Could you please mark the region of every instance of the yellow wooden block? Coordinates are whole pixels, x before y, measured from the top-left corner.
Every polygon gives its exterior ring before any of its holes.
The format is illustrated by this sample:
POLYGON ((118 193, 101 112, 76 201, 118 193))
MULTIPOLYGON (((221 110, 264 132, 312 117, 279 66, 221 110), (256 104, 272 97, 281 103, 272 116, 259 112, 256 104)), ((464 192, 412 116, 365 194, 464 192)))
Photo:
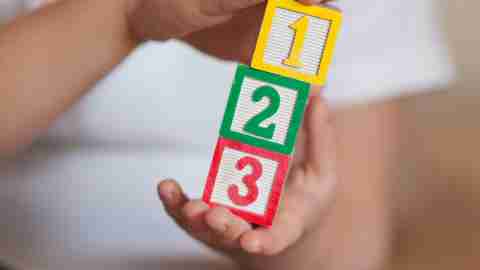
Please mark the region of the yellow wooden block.
POLYGON ((261 70, 304 81, 309 83, 322 85, 325 83, 334 48, 342 17, 341 12, 333 9, 324 7, 303 5, 294 0, 268 0, 266 10, 252 61, 252 67, 261 70))

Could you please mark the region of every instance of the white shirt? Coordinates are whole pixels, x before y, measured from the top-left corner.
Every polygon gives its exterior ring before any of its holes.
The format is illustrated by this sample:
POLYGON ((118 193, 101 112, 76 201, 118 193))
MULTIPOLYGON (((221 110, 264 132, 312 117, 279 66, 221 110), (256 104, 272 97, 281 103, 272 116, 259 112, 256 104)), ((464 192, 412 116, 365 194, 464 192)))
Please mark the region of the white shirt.
MULTIPOLYGON (((109 77, 98 85, 82 102, 63 117, 49 134, 54 141, 65 140, 69 142, 150 144, 167 142, 209 148, 213 138, 217 136, 218 129, 235 71, 235 64, 228 64, 208 58, 177 42, 169 42, 165 44, 150 44, 139 50, 109 77), (195 134, 195 140, 191 135, 193 130, 195 134)), ((435 0, 424 0, 415 2, 375 0, 366 4, 355 0, 342 0, 341 4, 345 18, 327 83, 326 96, 328 101, 335 106, 343 106, 355 103, 366 103, 432 89, 440 89, 455 76, 449 57, 439 18, 434 14, 435 0)))
MULTIPOLYGON (((155 177, 176 176, 191 195, 198 197, 201 193, 235 68, 235 64, 229 64, 208 58, 177 42, 170 42, 163 44, 148 44, 136 52, 57 122, 44 140, 50 143, 47 147, 40 147, 20 160, 0 166, 0 256, 26 268, 65 269, 184 269, 191 257, 214 258, 212 254, 180 232, 162 211, 155 194, 155 177)), ((343 0, 340 4, 345 14, 345 20, 331 70, 326 95, 331 104, 340 105, 368 102, 435 88, 449 82, 455 74, 449 59, 445 41, 434 10, 434 0, 406 1, 373 0, 366 3, 355 0, 343 0)), ((29 1, 0 0, 0 15, 6 20, 21 10, 37 4, 29 1)), ((192 269, 202 269, 201 264, 194 259, 192 269)))

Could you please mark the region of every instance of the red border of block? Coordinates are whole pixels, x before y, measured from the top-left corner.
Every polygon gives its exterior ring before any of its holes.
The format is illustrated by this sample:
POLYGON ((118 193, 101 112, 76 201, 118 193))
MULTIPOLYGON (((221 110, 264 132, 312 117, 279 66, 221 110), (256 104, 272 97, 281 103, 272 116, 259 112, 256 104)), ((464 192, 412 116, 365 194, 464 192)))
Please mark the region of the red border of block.
POLYGON ((287 155, 272 152, 235 141, 219 137, 207 179, 202 200, 212 207, 217 206, 222 206, 228 208, 233 213, 251 223, 268 227, 272 225, 275 216, 278 208, 283 187, 288 170, 289 156, 287 155), (211 202, 211 197, 213 190, 224 150, 226 147, 279 162, 272 186, 271 192, 269 196, 266 212, 263 216, 250 212, 211 202))

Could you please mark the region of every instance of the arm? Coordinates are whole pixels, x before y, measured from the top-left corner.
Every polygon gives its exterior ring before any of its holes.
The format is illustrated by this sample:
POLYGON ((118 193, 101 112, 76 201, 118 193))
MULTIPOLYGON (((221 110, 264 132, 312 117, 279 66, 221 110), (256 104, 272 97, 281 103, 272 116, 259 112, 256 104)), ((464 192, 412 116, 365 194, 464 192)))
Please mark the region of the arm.
POLYGON ((127 0, 84 0, 80 1, 68 0, 47 7, 31 15, 18 19, 0 30, 0 130, 0 153, 13 152, 19 147, 27 144, 42 131, 62 112, 74 103, 86 90, 118 64, 137 44, 128 31, 126 11, 127 0))
POLYGON ((64 0, 48 6, 38 12, 18 19, 11 24, 0 29, 0 156, 14 151, 23 146, 27 145, 51 123, 56 117, 70 106, 95 83, 126 57, 143 40, 165 40, 174 38, 181 39, 214 56, 232 60, 244 59, 254 45, 261 17, 262 0, 81 0, 64 0), (240 29, 237 24, 241 19, 259 23, 246 24, 242 29, 241 34, 230 29, 240 29), (225 50, 235 43, 237 50, 225 50), (217 40, 215 46, 211 46, 211 40, 217 40))

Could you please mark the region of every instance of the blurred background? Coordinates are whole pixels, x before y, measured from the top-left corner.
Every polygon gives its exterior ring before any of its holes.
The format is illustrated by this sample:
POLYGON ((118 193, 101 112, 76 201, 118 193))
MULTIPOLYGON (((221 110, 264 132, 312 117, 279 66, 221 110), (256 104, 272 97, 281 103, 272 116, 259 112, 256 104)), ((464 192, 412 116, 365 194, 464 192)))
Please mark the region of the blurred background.
MULTIPOLYGON (((207 269, 230 267, 228 263, 184 235, 166 216, 156 197, 155 188, 157 180, 169 176, 177 178, 192 196, 199 197, 203 186, 236 65, 211 59, 177 42, 162 43, 148 44, 135 53, 58 121, 45 137, 40 138, 32 149, 15 160, 1 161, 0 166, 0 258, 23 269, 207 269), (185 113, 185 107, 196 113, 185 113)), ((480 62, 476 49, 480 47, 480 35, 476 33, 476 11, 480 9, 480 2, 436 0, 432 6, 429 1, 405 1, 385 7, 385 1, 375 1, 364 4, 347 1, 341 5, 351 23, 345 25, 326 94, 331 104, 338 110, 374 106, 382 102, 391 103, 397 113, 401 148, 395 173, 399 180, 398 189, 409 191, 395 193, 400 203, 397 212, 416 217, 416 224, 402 219, 398 228, 406 238, 396 242, 398 269, 408 269, 412 265, 434 266, 438 264, 460 268, 466 256, 474 256, 475 244, 478 250, 480 219, 471 206, 479 205, 475 193, 480 187, 475 181, 480 175, 477 138, 480 134, 478 120, 480 97, 478 89, 480 62), (422 58, 425 65, 402 66, 421 79, 404 74, 389 61, 394 54, 396 61, 407 56, 422 58), (448 246, 412 245, 410 239, 422 239, 425 243, 449 231, 464 231, 448 238, 448 246), (457 223, 454 217, 447 218, 441 215, 447 208, 469 218, 457 223), (381 28, 382 17, 396 17, 398 23, 381 28), (424 259, 434 249, 444 255, 434 262, 424 259), (425 211, 438 213, 438 220, 425 220, 421 218, 425 211), (411 205, 412 197, 426 197, 423 205, 411 205), (439 43, 428 51, 429 42, 422 42, 426 35, 439 43), (418 16, 426 16, 431 25, 417 24, 418 16), (422 51, 404 38, 414 36, 422 51), (382 38, 393 31, 398 32, 398 39, 382 38), (472 181, 459 183, 454 180, 461 176, 472 181), (465 254, 464 243, 470 244, 471 254, 465 254), (436 53, 442 54, 441 60, 437 61, 436 53), (389 94, 382 94, 382 89, 389 89, 389 94), (455 255, 452 250, 463 250, 455 255), (415 180, 418 185, 408 185, 415 180)))

